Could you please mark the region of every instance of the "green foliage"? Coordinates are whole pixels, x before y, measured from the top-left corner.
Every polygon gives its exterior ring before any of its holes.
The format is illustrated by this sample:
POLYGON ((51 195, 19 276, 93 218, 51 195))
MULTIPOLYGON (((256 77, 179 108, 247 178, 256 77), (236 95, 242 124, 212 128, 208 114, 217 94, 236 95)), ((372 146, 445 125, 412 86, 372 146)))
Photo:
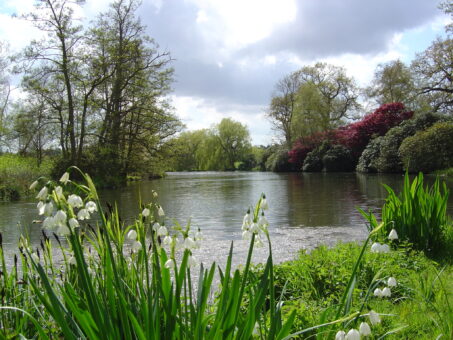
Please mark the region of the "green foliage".
POLYGON ((47 158, 45 158, 39 167, 34 157, 27 157, 11 154, 0 155, 0 201, 7 201, 18 200, 21 196, 26 196, 30 194, 29 185, 37 178, 43 176, 49 176, 54 162, 47 158))
POLYGON ((405 139, 399 149, 404 166, 409 172, 422 172, 426 173, 450 167, 453 165, 453 136, 453 122, 439 122, 426 130, 417 133, 413 136, 405 139))
POLYGON ((377 172, 376 160, 379 156, 381 151, 381 144, 384 137, 382 136, 378 136, 370 141, 367 146, 362 153, 360 157, 357 165, 356 170, 360 172, 372 173, 377 172))
POLYGON ((305 159, 303 165, 302 170, 306 172, 318 172, 323 170, 324 166, 323 162, 323 158, 324 156, 331 147, 329 142, 325 140, 322 144, 317 147, 312 151, 308 153, 306 158, 305 159))
POLYGON ((284 172, 297 171, 292 163, 289 162, 288 149, 283 145, 277 145, 268 149, 270 153, 267 157, 265 162, 265 166, 266 170, 276 172, 284 172))
MULTIPOLYGON (((431 188, 425 187, 422 172, 411 182, 406 172, 403 188, 401 194, 397 195, 392 188, 384 185, 389 194, 382 209, 381 217, 384 225, 381 230, 380 239, 385 239, 392 229, 396 230, 400 239, 411 243, 415 249, 423 250, 429 254, 437 255, 449 248, 452 244, 447 244, 445 234, 451 232, 452 224, 446 212, 449 193, 445 183, 441 185, 438 178, 431 188)), ((370 213, 367 217, 372 227, 377 224, 375 216, 370 213)))
POLYGON ((323 164, 324 168, 327 172, 344 172, 353 171, 355 162, 351 150, 342 145, 333 145, 325 154, 322 159, 323 164))

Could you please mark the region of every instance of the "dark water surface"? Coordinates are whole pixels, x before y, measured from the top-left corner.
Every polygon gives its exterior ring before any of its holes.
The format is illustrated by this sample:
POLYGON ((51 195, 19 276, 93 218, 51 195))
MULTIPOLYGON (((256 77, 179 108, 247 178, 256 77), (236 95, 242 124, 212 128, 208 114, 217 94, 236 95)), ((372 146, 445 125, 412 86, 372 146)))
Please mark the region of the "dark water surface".
MULTIPOLYGON (((302 248, 310 249, 322 243, 330 245, 338 241, 360 240, 365 238, 367 233, 365 221, 358 211, 357 207, 378 213, 387 195, 382 182, 398 190, 402 187, 403 175, 370 175, 350 173, 290 173, 286 174, 251 172, 192 172, 190 173, 169 173, 167 178, 133 183, 123 189, 100 191, 101 201, 116 202, 122 218, 127 222, 132 220, 139 211, 138 204, 139 200, 146 203, 152 200, 152 189, 159 193, 158 201, 164 209, 167 217, 167 225, 171 225, 173 217, 184 225, 190 217, 192 226, 201 228, 206 238, 196 255, 205 262, 222 258, 227 254, 231 240, 235 240, 235 251, 238 263, 245 257, 248 244, 241 240, 241 229, 242 219, 248 207, 256 203, 262 193, 266 194, 269 205, 269 209, 266 215, 269 221, 274 253, 277 261, 290 259, 302 248)), ((33 219, 38 219, 35 200, 0 204, 0 231, 3 236, 3 245, 6 253, 15 251, 20 233, 28 233, 33 244, 38 246, 41 235, 40 224, 32 224, 33 219)), ((257 250, 255 260, 261 260, 266 254, 265 250, 257 250)), ((453 213, 453 204, 450 198, 449 213, 453 213)), ((453 184, 450 180, 447 184, 452 190, 453 184)), ((432 182, 434 178, 427 178, 428 182, 432 182)))

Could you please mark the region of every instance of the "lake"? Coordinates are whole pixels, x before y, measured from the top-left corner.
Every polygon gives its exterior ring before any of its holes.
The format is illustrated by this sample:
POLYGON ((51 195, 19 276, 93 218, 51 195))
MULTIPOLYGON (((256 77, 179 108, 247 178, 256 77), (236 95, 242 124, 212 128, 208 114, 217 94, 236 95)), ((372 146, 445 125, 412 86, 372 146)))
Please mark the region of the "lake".
MULTIPOLYGON (((266 194, 269 207, 266 216, 270 223, 269 229, 276 261, 283 261, 294 257, 301 248, 311 249, 321 244, 331 245, 339 241, 363 240, 367 234, 366 222, 356 208, 379 212, 387 194, 382 182, 397 190, 402 187, 403 175, 399 174, 309 173, 233 172, 181 172, 169 173, 165 178, 132 183, 121 189, 100 191, 101 202, 116 202, 122 219, 127 222, 133 221, 134 216, 140 212, 138 204, 140 200, 145 203, 152 200, 152 189, 159 193, 158 201, 165 211, 167 218, 167 226, 172 224, 174 219, 185 225, 190 218, 192 226, 201 229, 205 236, 205 241, 195 255, 203 262, 218 260, 222 261, 228 252, 231 240, 235 245, 235 257, 237 264, 244 261, 248 244, 241 240, 241 231, 242 219, 248 208, 255 204, 262 193, 266 194)), ((42 236, 40 225, 31 222, 38 218, 35 200, 10 203, 0 203, 0 231, 3 236, 3 245, 6 253, 12 254, 17 248, 17 244, 21 233, 28 233, 33 245, 37 246, 42 236)), ((265 249, 258 249, 255 253, 255 261, 262 261, 267 253, 265 249)), ((450 199, 449 212, 453 213, 453 205, 450 199)), ((453 181, 446 184, 452 189, 453 181)), ((428 177, 428 182, 432 182, 434 177, 428 177)))

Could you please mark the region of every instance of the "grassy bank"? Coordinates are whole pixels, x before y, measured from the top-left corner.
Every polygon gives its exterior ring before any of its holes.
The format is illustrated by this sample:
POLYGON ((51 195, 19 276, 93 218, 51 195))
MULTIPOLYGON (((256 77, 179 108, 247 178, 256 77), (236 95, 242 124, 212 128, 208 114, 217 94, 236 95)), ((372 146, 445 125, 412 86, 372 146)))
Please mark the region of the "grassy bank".
POLYGON ((9 154, 2 154, 0 157, 0 201, 13 201, 27 196, 31 194, 29 187, 33 181, 42 176, 49 176, 52 168, 52 162, 48 159, 44 159, 41 165, 38 166, 35 158, 9 154))
POLYGON ((440 170, 436 171, 435 174, 440 176, 444 176, 453 177, 453 168, 446 168, 448 169, 440 170))

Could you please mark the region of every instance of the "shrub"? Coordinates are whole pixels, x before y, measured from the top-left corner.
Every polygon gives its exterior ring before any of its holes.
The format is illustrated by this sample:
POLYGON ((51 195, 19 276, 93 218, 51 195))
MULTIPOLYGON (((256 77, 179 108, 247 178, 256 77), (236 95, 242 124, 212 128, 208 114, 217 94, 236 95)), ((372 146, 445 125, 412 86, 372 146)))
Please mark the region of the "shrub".
POLYGON ((288 150, 284 146, 280 146, 275 149, 275 151, 269 155, 267 159, 265 164, 266 170, 276 172, 285 172, 296 171, 298 170, 295 164, 289 162, 289 157, 288 150))
POLYGON ((307 154, 303 164, 302 170, 306 172, 317 172, 322 171, 324 167, 323 160, 324 155, 325 155, 330 148, 330 144, 326 141, 323 142, 323 143, 307 154))
POLYGON ((447 168, 453 166, 453 122, 440 122, 435 124, 427 130, 418 132, 414 136, 406 138, 402 143, 399 150, 404 166, 409 172, 422 172, 426 173, 441 169, 447 168))
POLYGON ((331 141, 335 140, 335 130, 331 130, 333 131, 329 131, 312 134, 312 135, 299 138, 294 144, 292 149, 288 152, 289 158, 289 162, 295 165, 298 170, 302 169, 305 159, 309 153, 319 146, 325 141, 331 141))
POLYGON ((323 164, 326 171, 331 172, 353 171, 355 167, 355 162, 351 152, 349 149, 342 145, 333 145, 325 154, 322 159, 323 164))
POLYGON ((375 139, 371 141, 363 152, 358 162, 357 170, 363 172, 403 172, 403 165, 398 150, 404 139, 415 134, 418 131, 427 129, 436 122, 446 120, 445 116, 431 113, 419 114, 413 118, 402 122, 397 126, 390 129, 384 136, 379 139, 375 139))

